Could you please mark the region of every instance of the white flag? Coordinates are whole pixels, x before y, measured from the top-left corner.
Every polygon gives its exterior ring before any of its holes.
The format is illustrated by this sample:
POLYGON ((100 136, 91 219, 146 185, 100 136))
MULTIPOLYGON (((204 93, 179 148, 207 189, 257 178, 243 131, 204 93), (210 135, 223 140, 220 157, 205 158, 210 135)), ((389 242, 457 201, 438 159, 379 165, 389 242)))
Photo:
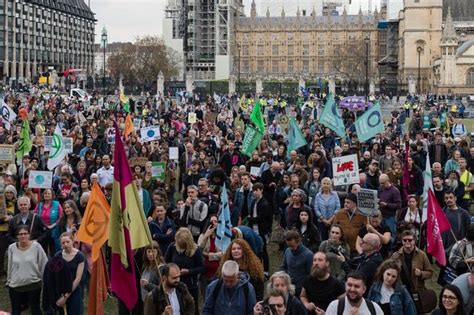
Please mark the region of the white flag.
POLYGON ((50 151, 49 156, 48 163, 47 165, 49 170, 52 170, 63 161, 67 153, 65 147, 63 137, 59 125, 57 125, 54 132, 50 151))
POLYGON ((430 190, 434 191, 432 180, 432 176, 431 165, 430 161, 429 154, 427 154, 426 159, 426 165, 425 169, 423 173, 424 177, 424 186, 423 197, 422 202, 423 200, 422 217, 422 222, 426 222, 427 218, 428 198, 428 191, 430 190))
POLYGON ((140 129, 141 141, 143 142, 147 142, 157 140, 161 139, 160 138, 160 127, 158 126, 150 126, 148 127, 142 128, 140 129))
POLYGON ((13 110, 2 100, 1 104, 1 108, 2 122, 7 130, 10 130, 11 126, 11 124, 10 123, 15 120, 17 116, 13 110))

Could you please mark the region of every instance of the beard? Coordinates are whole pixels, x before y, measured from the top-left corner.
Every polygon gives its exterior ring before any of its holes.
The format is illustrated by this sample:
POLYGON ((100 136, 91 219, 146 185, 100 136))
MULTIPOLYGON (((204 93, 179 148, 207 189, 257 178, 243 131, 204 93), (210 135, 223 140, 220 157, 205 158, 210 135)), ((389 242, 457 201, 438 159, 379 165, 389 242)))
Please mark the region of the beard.
POLYGON ((322 279, 327 275, 328 271, 329 268, 326 266, 322 267, 314 266, 311 271, 311 276, 318 279, 322 279))
POLYGON ((363 297, 359 295, 355 296, 357 297, 351 298, 349 294, 346 295, 350 303, 354 305, 358 304, 361 300, 362 298, 363 297))
POLYGON ((179 285, 179 281, 173 282, 166 281, 166 286, 169 288, 177 288, 179 285))

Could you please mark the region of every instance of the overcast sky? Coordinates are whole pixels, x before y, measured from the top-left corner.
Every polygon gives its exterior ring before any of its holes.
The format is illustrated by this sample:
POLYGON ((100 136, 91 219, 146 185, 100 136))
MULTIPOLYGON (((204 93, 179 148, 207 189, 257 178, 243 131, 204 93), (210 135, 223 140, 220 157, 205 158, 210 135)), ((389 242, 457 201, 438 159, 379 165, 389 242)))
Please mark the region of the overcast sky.
MULTIPOLYGON (((109 42, 126 41, 134 41, 136 36, 153 35, 162 35, 162 21, 164 17, 164 8, 168 0, 90 0, 90 4, 92 11, 96 13, 97 24, 96 25, 96 42, 99 42, 101 30, 105 26, 108 32, 108 36, 109 42)), ((260 9, 269 1, 276 4, 271 7, 272 15, 278 15, 281 11, 281 3, 287 1, 273 0, 256 0, 257 8, 260 9)), ((294 0, 293 5, 289 4, 285 4, 285 10, 287 15, 293 15, 296 10, 295 2, 303 6, 312 6, 311 4, 314 0, 294 0)), ((358 12, 359 8, 362 3, 362 9, 366 10, 368 0, 352 0, 352 4, 349 9, 349 14, 354 14, 358 12)), ((250 5, 252 0, 244 0, 245 10, 248 15, 250 11, 250 5)), ((372 0, 373 6, 378 5, 381 0, 372 0)), ((258 12, 259 15, 264 15, 266 12, 258 12)), ((402 0, 388 0, 397 2, 402 0)), ((87 4, 89 0, 85 0, 87 4)))

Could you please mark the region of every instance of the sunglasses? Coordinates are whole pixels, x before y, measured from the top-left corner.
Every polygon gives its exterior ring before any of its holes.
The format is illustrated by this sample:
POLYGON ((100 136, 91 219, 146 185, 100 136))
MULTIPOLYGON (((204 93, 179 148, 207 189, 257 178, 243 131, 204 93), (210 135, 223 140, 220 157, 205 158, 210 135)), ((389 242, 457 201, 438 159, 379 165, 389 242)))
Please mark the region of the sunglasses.
POLYGON ((403 242, 412 242, 415 240, 413 239, 402 239, 403 242))

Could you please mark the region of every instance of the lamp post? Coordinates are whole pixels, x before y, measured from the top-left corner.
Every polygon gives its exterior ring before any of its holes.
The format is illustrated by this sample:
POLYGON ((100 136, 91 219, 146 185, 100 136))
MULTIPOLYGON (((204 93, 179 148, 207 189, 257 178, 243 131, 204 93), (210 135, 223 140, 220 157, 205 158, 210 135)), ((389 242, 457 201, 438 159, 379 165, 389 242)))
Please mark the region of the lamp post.
POLYGON ((240 94, 241 76, 241 54, 240 45, 238 44, 236 45, 238 56, 238 75, 237 92, 239 96, 240 94))
POLYGON ((366 100, 368 103, 369 99, 369 81, 368 77, 369 71, 369 48, 370 38, 368 34, 364 39, 364 41, 366 50, 365 69, 366 67, 365 80, 365 92, 366 100))
POLYGON ((103 75, 102 82, 103 92, 104 98, 106 94, 105 87, 105 81, 106 69, 105 71, 106 65, 106 52, 108 37, 106 27, 105 29, 105 25, 102 30, 101 37, 101 48, 103 48, 103 75))
POLYGON ((419 95, 421 92, 421 52, 423 51, 423 47, 422 46, 418 46, 417 48, 418 58, 418 68, 417 85, 417 91, 419 95))

